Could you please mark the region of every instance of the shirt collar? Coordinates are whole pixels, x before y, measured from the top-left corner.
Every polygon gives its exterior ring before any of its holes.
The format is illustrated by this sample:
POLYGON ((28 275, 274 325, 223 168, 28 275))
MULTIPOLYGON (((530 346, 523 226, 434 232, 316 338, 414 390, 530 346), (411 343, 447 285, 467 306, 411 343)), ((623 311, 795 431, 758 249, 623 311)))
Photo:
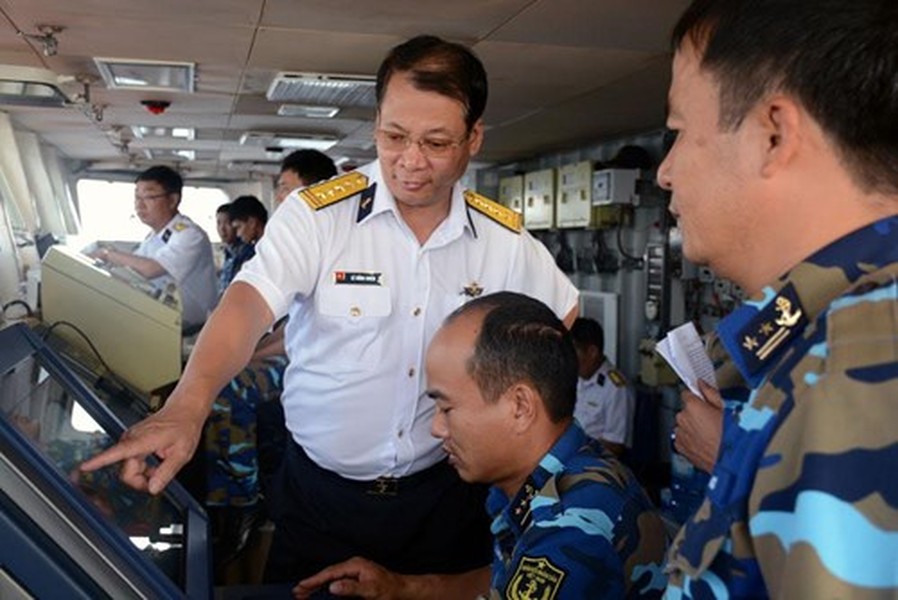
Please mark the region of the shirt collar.
POLYGON ((500 516, 504 515, 507 523, 516 534, 520 534, 529 525, 531 501, 547 483, 550 479, 562 471, 582 446, 588 442, 587 436, 576 422, 572 422, 561 436, 541 460, 536 468, 528 477, 513 499, 509 500, 503 491, 497 487, 491 487, 487 500, 487 511, 494 519, 493 534, 502 526, 500 516))
MULTIPOLYGON (((438 236, 433 242, 445 243, 458 237, 466 230, 476 237, 476 232, 468 215, 462 189, 457 182, 452 189, 451 205, 449 214, 434 233, 438 236)), ((358 222, 363 224, 373 220, 375 216, 390 211, 398 221, 402 219, 394 198, 385 182, 385 177, 378 159, 358 169, 369 178, 369 186, 376 185, 372 208, 368 214, 358 222)))
POLYGON ((166 231, 171 229, 176 222, 180 219, 182 215, 180 213, 176 213, 166 224, 157 231, 151 230, 146 239, 149 239, 155 237, 161 237, 166 231))
POLYGON ((759 385, 782 352, 803 332, 808 323, 814 321, 828 307, 831 302, 862 276, 898 260, 898 217, 887 217, 844 236, 817 251, 745 303, 718 324, 717 331, 721 341, 745 380, 753 387, 759 385))
POLYGON ((605 375, 609 368, 609 362, 606 356, 602 361, 602 362, 593 374, 587 378, 578 378, 582 387, 589 387, 593 385, 598 385, 599 377, 605 375))

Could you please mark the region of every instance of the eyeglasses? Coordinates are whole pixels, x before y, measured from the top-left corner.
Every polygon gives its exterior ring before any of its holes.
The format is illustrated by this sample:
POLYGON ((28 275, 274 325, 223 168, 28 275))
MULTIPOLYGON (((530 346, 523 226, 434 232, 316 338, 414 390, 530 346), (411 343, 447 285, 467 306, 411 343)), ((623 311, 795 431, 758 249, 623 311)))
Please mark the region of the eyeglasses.
POLYGON ((421 153, 428 158, 440 158, 448 156, 452 150, 467 141, 467 135, 460 140, 454 140, 442 138, 432 138, 428 137, 415 139, 406 134, 393 131, 378 129, 375 133, 375 139, 380 149, 384 151, 400 153, 404 151, 413 143, 417 144, 421 153))
POLYGON ((135 195, 135 201, 141 201, 145 202, 155 200, 169 196, 169 193, 164 192, 156 194, 139 196, 140 195, 135 195))

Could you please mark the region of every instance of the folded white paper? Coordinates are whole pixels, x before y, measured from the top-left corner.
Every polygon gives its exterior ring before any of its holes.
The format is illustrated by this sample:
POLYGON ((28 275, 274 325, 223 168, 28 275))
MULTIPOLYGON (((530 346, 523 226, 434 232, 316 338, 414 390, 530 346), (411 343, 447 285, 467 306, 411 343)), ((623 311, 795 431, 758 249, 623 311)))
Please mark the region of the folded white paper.
POLYGON ((713 366, 693 323, 688 322, 668 332, 667 336, 656 344, 656 350, 670 365, 687 387, 695 394, 702 397, 698 384, 698 380, 703 380, 717 389, 717 385, 713 366))

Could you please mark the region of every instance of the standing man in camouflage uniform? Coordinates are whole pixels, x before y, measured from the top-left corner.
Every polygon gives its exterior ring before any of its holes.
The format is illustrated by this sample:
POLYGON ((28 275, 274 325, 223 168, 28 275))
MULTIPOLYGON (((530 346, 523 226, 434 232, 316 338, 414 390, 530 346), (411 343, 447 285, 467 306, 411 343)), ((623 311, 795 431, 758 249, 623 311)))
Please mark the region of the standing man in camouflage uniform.
POLYGON ((660 184, 672 192, 671 210, 683 231, 685 256, 742 286, 751 298, 717 326, 719 337, 752 392, 742 411, 724 415, 723 437, 704 503, 676 537, 670 561, 670 598, 878 598, 898 595, 898 319, 898 5, 887 0, 696 0, 676 25, 668 126, 679 136, 657 173, 660 184))
POLYGON ((573 420, 579 365, 572 340, 561 321, 542 303, 519 294, 504 292, 478 298, 450 315, 435 336, 427 354, 428 394, 436 401, 436 410, 431 433, 442 441, 453 465, 464 481, 491 483, 487 508, 493 520, 494 554, 493 567, 460 575, 398 576, 360 557, 327 569, 293 589, 297 597, 308 597, 317 587, 328 584, 332 593, 373 598, 471 598, 490 589, 490 598, 584 599, 589 598, 658 598, 666 582, 661 569, 665 547, 665 532, 659 516, 630 471, 573 420))
MULTIPOLYGON (((258 344, 249 364, 222 389, 215 400, 205 426, 202 445, 205 453, 207 494, 206 505, 213 523, 213 557, 218 580, 222 581, 222 569, 246 547, 251 530, 266 514, 263 499, 271 494, 271 481, 281 461, 287 437, 280 397, 283 390, 283 380, 288 361, 284 344, 284 328, 286 319, 282 319, 258 344)), ((313 150, 297 150, 282 161, 279 181, 300 187, 314 184, 337 173, 335 165, 327 155, 313 150)), ((246 244, 255 253, 255 242, 263 235, 268 213, 255 197, 241 196, 228 206, 229 221, 259 220, 262 229, 251 243, 247 239, 246 244), (253 198, 245 202, 240 198, 253 198)))

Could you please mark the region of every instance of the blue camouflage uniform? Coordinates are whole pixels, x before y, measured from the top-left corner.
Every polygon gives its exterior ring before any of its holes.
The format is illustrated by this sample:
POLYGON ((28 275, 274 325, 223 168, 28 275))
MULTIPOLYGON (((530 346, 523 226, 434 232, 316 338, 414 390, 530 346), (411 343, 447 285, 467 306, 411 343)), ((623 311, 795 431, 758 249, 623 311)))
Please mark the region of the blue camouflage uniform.
POLYGON ((666 582, 661 569, 667 540, 663 524, 648 498, 630 471, 576 424, 572 424, 546 455, 511 502, 499 488, 491 488, 486 507, 493 519, 494 550, 491 599, 516 599, 659 598, 666 582))
POLYGON ((679 532, 670 552, 668 598, 890 598, 898 596, 898 360, 898 218, 891 217, 858 230, 815 253, 718 324, 718 334, 752 392, 742 410, 725 414, 721 449, 703 504, 679 532))
POLYGON ((206 454, 207 506, 248 506, 256 503, 260 495, 259 441, 257 434, 257 414, 261 403, 270 401, 279 403, 287 361, 286 356, 273 356, 249 365, 223 388, 213 405, 204 434, 204 449, 206 454))
POLYGON ((255 245, 243 242, 239 237, 231 247, 225 247, 224 252, 224 261, 219 275, 218 288, 219 295, 223 294, 226 289, 245 262, 252 258, 255 254, 255 245))

